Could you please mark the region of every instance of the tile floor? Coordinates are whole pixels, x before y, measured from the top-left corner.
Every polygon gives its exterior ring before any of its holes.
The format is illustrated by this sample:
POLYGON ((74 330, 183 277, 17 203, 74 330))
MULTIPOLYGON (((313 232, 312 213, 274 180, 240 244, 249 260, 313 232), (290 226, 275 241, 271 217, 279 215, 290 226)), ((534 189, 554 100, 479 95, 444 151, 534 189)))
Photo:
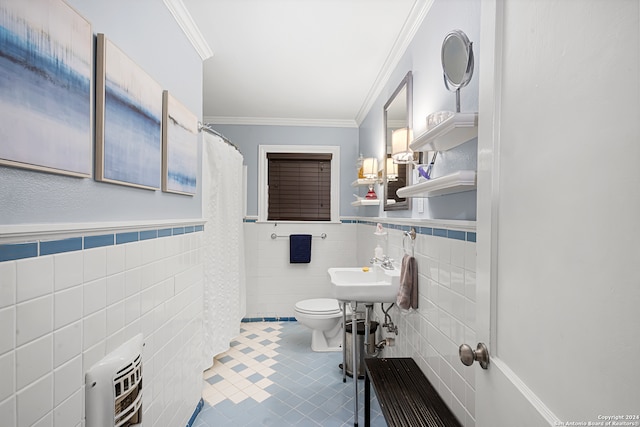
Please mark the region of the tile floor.
MULTIPOLYGON (((342 352, 315 353, 310 350, 311 331, 296 322, 253 322, 241 324, 241 334, 232 343, 228 351, 216 357, 215 365, 204 373, 203 409, 194 422, 193 427, 252 426, 353 426, 353 401, 354 385, 350 376, 344 384, 341 370, 338 366, 342 361, 342 352)), ((387 426, 372 390, 371 425, 375 427, 387 426)), ((364 381, 359 379, 359 424, 364 426, 364 381)))

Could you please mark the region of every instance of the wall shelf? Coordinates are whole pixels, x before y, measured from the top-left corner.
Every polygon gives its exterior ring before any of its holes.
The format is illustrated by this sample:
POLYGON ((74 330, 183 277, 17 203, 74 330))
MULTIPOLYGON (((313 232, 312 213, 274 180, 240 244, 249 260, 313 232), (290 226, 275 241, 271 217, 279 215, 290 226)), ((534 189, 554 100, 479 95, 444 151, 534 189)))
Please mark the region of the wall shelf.
POLYGON ((351 186, 354 187, 364 186, 373 185, 380 182, 379 181, 378 179, 357 179, 351 183, 351 186))
POLYGON ((364 206, 378 206, 380 203, 380 199, 360 199, 362 200, 357 200, 352 202, 351 205, 355 207, 364 206))
POLYGON ((464 143, 477 136, 478 132, 478 113, 453 113, 447 118, 432 128, 427 130, 418 136, 411 142, 410 147, 414 152, 421 151, 446 151, 464 143))
POLYGON ((476 181, 476 171, 470 170, 462 170, 454 173, 398 189, 397 193, 399 197, 408 198, 432 197, 469 191, 475 190, 477 186, 476 181))

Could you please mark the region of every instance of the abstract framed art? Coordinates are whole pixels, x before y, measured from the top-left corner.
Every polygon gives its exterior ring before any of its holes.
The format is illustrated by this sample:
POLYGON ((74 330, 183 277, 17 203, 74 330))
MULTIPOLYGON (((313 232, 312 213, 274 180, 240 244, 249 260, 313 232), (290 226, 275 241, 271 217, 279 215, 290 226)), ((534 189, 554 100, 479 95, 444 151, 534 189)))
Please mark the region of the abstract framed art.
POLYGON ((93 105, 92 90, 93 62, 93 38, 91 24, 62 0, 9 0, 0 2, 0 107, 0 165, 17 167, 81 177, 90 177, 92 170, 92 127, 93 105))
POLYGON ((141 188, 154 190, 160 188, 161 168, 161 149, 162 87, 156 82, 103 34, 97 34, 96 83, 96 180, 141 188))
POLYGON ((162 136, 163 146, 162 190, 166 192, 189 195, 194 195, 196 191, 197 169, 197 146, 198 124, 197 117, 166 90, 163 93, 163 119, 162 136))

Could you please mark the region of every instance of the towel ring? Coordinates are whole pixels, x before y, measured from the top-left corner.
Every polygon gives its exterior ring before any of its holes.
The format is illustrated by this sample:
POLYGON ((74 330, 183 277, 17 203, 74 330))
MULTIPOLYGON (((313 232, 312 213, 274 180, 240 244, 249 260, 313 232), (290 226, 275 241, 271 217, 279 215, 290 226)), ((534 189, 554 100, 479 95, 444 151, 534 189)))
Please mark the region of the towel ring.
POLYGON ((405 246, 405 243, 406 237, 409 237, 411 242, 411 256, 414 257, 415 255, 415 246, 416 232, 415 228, 411 227, 412 228, 408 231, 404 231, 403 234, 402 245, 403 251, 406 255, 407 254, 407 250, 405 246))

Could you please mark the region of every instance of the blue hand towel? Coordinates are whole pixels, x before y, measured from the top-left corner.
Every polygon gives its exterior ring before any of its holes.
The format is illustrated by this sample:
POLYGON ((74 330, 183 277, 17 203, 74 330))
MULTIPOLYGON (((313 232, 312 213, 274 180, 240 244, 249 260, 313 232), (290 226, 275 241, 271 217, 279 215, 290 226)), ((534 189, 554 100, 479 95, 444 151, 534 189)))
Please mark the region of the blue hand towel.
POLYGON ((308 234, 293 234, 289 236, 290 242, 290 263, 310 263, 311 255, 311 244, 312 236, 308 234))

